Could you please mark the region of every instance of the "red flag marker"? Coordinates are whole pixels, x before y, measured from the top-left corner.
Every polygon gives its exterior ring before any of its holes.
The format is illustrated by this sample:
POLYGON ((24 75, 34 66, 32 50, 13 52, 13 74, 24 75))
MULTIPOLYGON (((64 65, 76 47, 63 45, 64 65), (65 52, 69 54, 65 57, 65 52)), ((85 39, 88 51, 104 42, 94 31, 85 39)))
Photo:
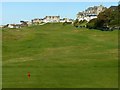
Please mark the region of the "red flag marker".
POLYGON ((28 78, 30 78, 30 72, 28 72, 28 78))

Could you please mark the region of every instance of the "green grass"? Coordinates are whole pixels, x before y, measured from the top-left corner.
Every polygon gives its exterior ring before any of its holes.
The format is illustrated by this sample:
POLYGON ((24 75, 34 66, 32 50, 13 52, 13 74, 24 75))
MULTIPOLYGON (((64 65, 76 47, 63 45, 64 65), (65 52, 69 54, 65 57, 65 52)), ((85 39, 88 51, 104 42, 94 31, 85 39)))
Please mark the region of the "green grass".
POLYGON ((36 26, 26 27, 19 29, 7 29, 3 30, 3 48, 2 46, 3 54, 3 88, 117 88, 118 86, 118 70, 117 72, 118 66, 118 32, 117 30, 109 32, 110 31, 89 30, 85 28, 76 28, 70 25, 63 26, 62 24, 57 24, 53 23, 55 24, 46 24, 42 26, 36 26), (26 73, 30 72, 31 73, 31 77, 29 80, 26 73))

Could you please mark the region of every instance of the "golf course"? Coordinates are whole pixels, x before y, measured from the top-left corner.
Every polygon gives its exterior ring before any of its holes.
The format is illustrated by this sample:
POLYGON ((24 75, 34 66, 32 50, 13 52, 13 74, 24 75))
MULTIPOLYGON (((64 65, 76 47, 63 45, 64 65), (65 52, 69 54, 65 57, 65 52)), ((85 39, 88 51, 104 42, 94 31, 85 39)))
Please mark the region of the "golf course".
POLYGON ((77 28, 71 25, 64 25, 61 23, 46 23, 48 24, 40 25, 34 25, 32 26, 15 29, 6 28, 2 30, 2 87, 5 88, 118 88, 118 30, 108 31, 104 31, 92 29, 82 28, 77 28), (30 78, 28 78, 28 71, 30 74, 30 78))

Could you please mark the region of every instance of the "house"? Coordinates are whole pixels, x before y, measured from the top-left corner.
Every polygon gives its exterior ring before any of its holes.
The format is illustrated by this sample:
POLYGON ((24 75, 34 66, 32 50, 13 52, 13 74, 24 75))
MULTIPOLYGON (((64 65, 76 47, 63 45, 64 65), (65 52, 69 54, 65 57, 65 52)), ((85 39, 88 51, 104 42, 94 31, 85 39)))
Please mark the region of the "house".
POLYGON ((10 28, 21 28, 21 24, 7 24, 7 27, 10 28))
POLYGON ((118 10, 118 6, 111 6, 109 9, 113 11, 118 10))
POLYGON ((3 28, 7 25, 0 25, 0 28, 3 28))
POLYGON ((21 28, 21 24, 15 24, 15 28, 21 28))
POLYGON ((60 16, 46 16, 43 20, 43 22, 48 23, 50 22, 55 23, 56 22, 60 22, 60 16))
POLYGON ((66 20, 64 19, 60 19, 61 24, 62 23, 66 22, 66 20))
POLYGON ((26 22, 28 26, 32 25, 32 22, 28 21, 26 22))
POLYGON ((36 18, 32 20, 31 19, 32 24, 39 24, 43 22, 43 19, 36 18))
POLYGON ((73 24, 74 20, 72 19, 67 19, 67 22, 72 22, 73 24))
POLYGON ((15 24, 8 24, 7 27, 10 28, 15 28, 15 24))
POLYGON ((62 18, 64 19, 60 19, 60 22, 64 23, 65 22, 73 22, 75 20, 67 18, 62 18))
POLYGON ((76 18, 80 21, 83 20, 89 21, 88 22, 92 19, 97 18, 97 15, 95 14, 87 14, 89 15, 79 17, 78 19, 78 17, 76 18))
POLYGON ((79 21, 84 20, 88 21, 88 22, 92 19, 97 18, 97 16, 98 16, 100 12, 102 12, 107 9, 107 8, 101 5, 100 6, 96 6, 87 8, 85 11, 79 12, 78 11, 77 18, 79 21))
POLYGON ((20 21, 21 25, 21 27, 28 26, 28 21, 20 21))

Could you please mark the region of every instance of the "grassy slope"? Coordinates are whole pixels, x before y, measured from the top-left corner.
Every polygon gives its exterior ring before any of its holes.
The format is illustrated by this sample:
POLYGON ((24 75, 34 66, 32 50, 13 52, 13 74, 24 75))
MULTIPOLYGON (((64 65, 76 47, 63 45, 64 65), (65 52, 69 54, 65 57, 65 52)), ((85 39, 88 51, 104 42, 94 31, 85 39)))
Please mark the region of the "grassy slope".
POLYGON ((39 26, 34 26, 27 28, 23 28, 19 30, 18 29, 12 30, 4 30, 3 33, 3 87, 13 87, 24 88, 28 87, 31 88, 35 87, 40 88, 47 87, 64 88, 62 87, 68 88, 66 87, 75 88, 95 88, 118 87, 117 83, 118 77, 117 68, 117 64, 118 56, 117 47, 118 31, 109 32, 105 32, 94 30, 95 31, 84 29, 78 29, 69 25, 63 26, 60 24, 45 24, 47 25, 39 26), (31 72, 31 77, 29 80, 27 77, 27 72, 31 72))

